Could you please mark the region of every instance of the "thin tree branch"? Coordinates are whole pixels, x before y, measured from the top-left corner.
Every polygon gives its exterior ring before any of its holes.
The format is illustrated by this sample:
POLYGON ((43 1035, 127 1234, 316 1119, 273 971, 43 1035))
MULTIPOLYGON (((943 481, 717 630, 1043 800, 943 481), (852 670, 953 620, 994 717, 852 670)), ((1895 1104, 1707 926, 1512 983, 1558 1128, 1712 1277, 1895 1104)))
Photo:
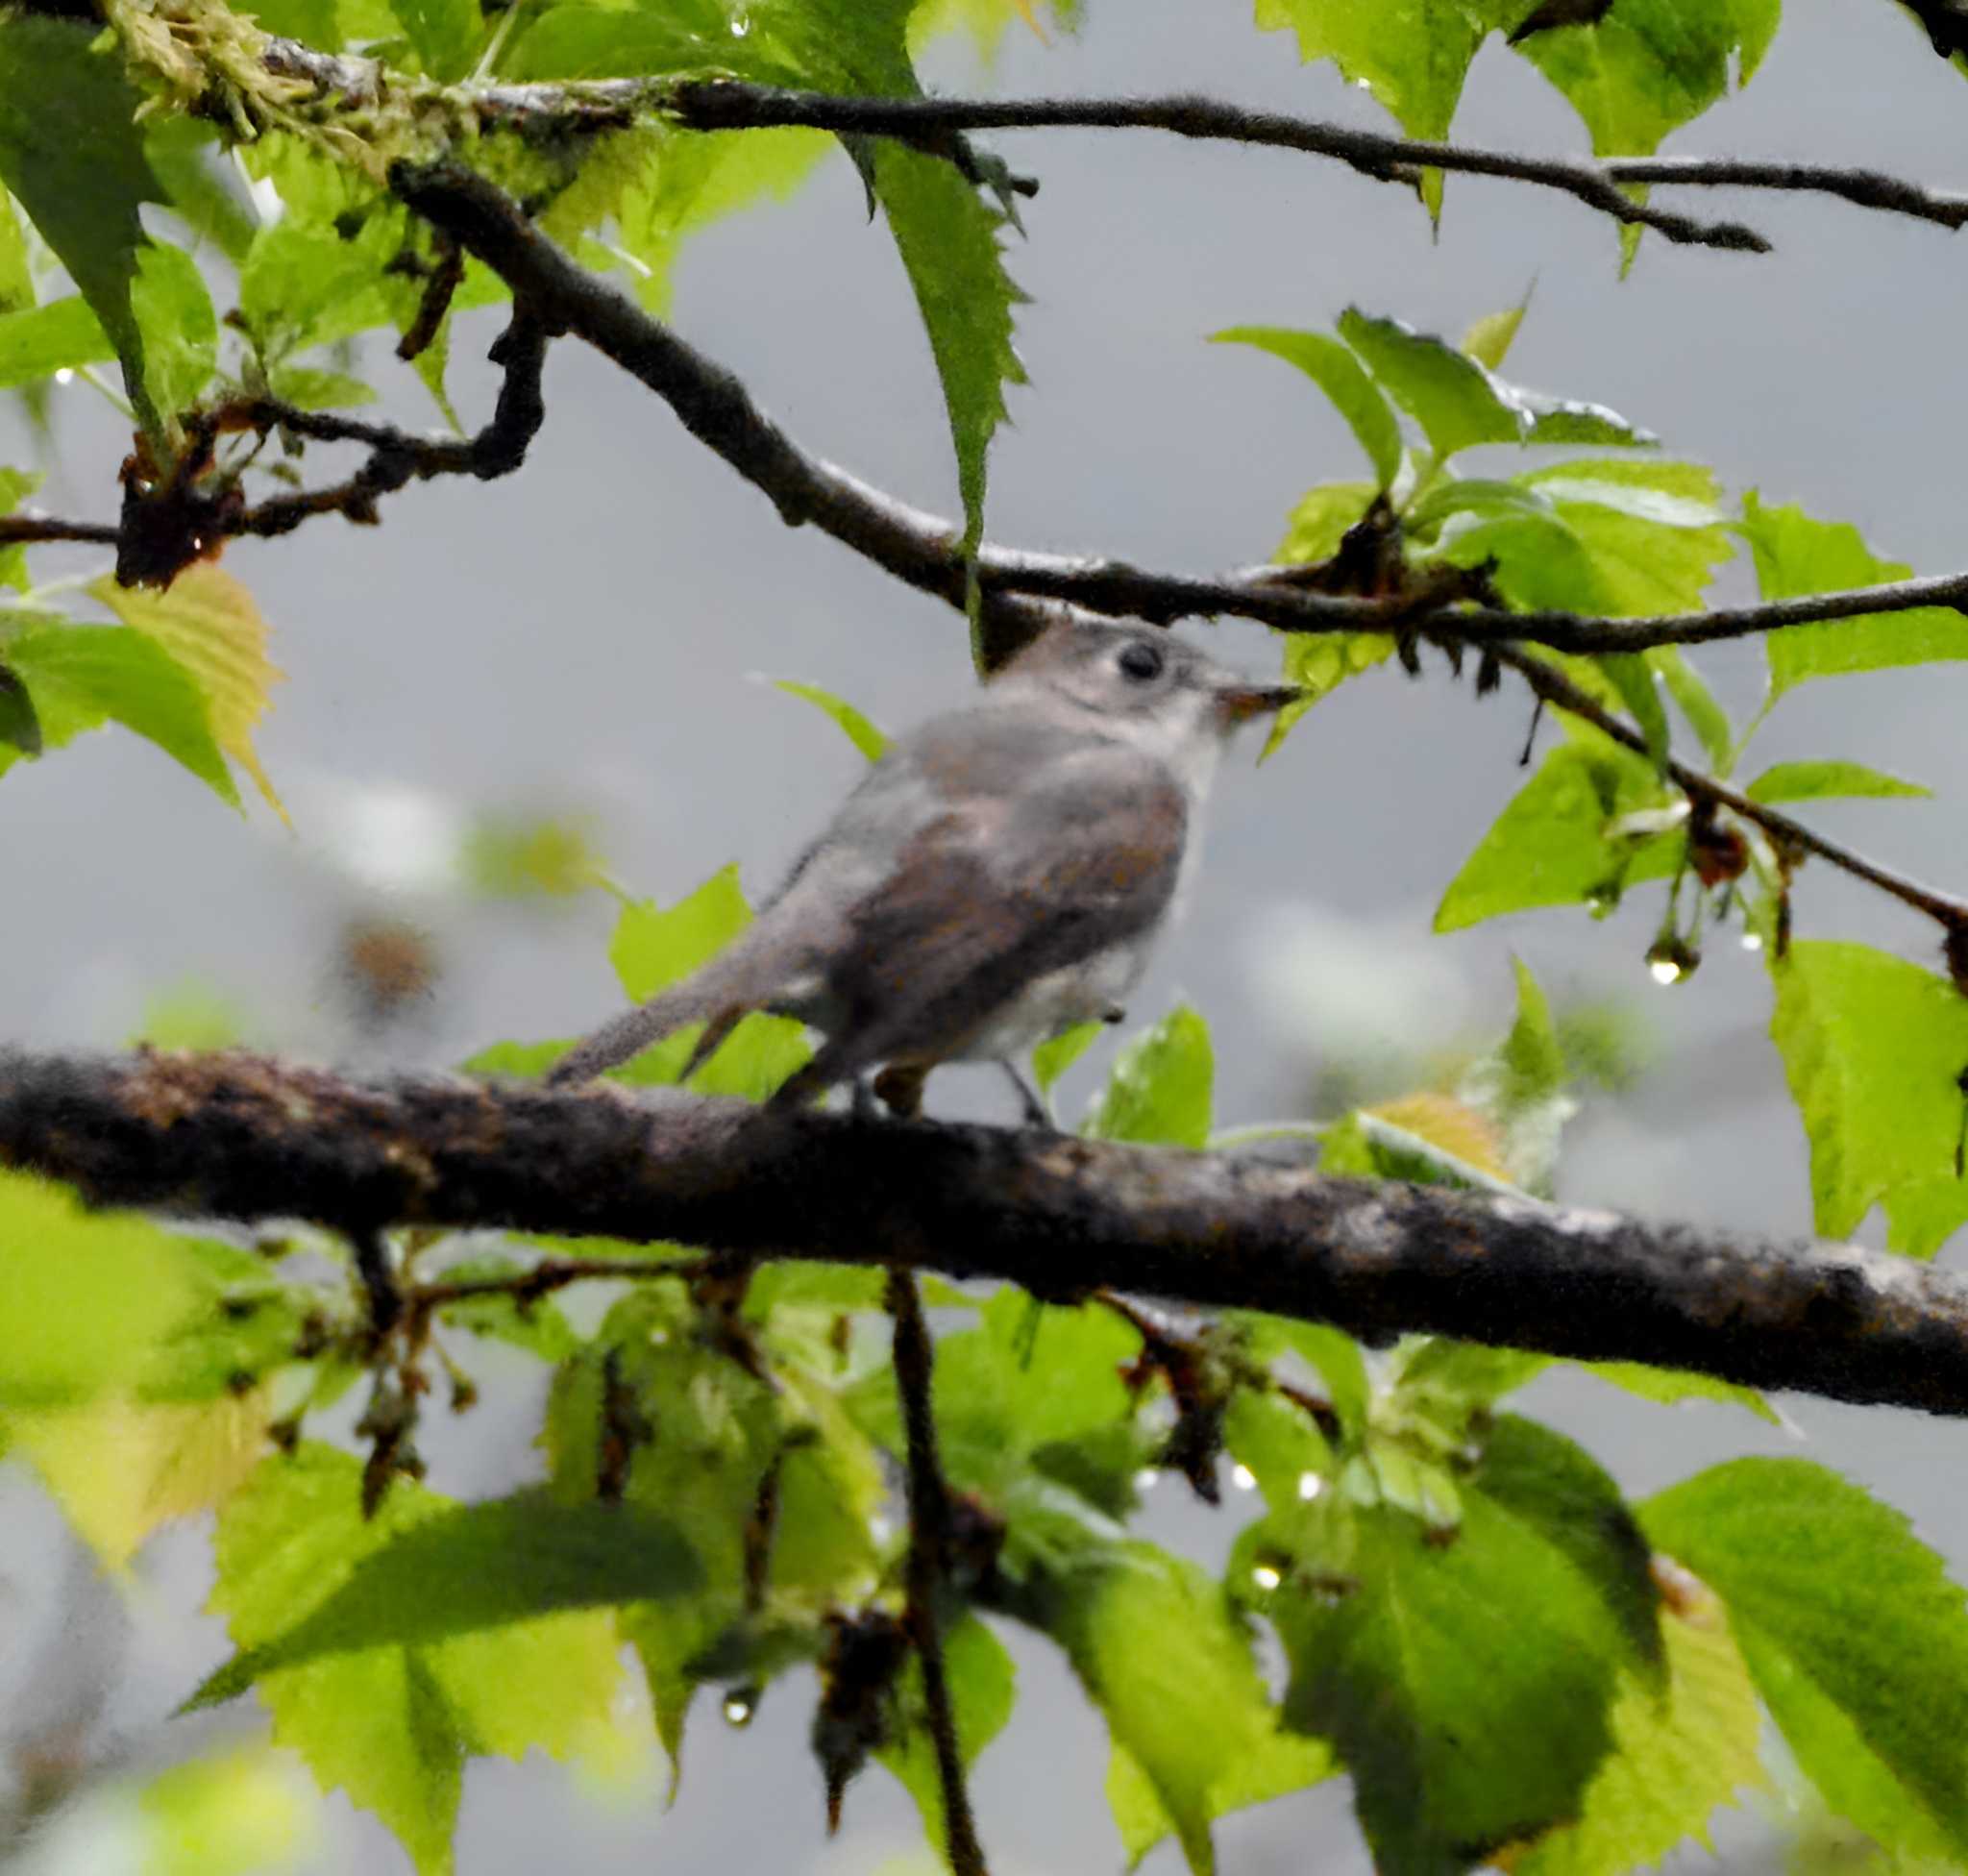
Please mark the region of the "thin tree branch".
POLYGON ((906 1500, 909 1521, 904 1624, 921 1666, 928 1727, 934 1750, 945 1814, 945 1846, 954 1876, 989 1876, 966 1787, 960 1743, 947 1677, 938 1609, 942 1586, 948 1573, 948 1496, 940 1463, 932 1405, 933 1347, 914 1276, 907 1267, 891 1266, 886 1279, 886 1301, 894 1325, 893 1361, 905 1433, 906 1500))
MULTIPOLYGON (((669 403, 690 432, 767 495, 788 525, 812 524, 912 586, 962 605, 967 574, 957 524, 898 501, 802 448, 758 406, 744 383, 557 248, 497 186, 455 165, 397 165, 392 184, 409 205, 500 274, 545 319, 595 347, 669 403)), ((1191 616, 1237 615, 1287 631, 1354 631, 1436 624, 1475 645, 1520 639, 1577 654, 1637 651, 1655 646, 1747 636, 1794 625, 1937 605, 1968 604, 1968 572, 1725 610, 1635 619, 1603 618, 1562 611, 1524 612, 1406 596, 1365 598, 1306 590, 1304 567, 1259 566, 1211 578, 1146 570, 1111 558, 1049 554, 986 544, 975 558, 976 576, 991 593, 1029 595, 1165 624, 1191 616)))
MULTIPOLYGON (((1692 799, 1722 807, 1761 827, 1783 845, 1813 854, 1940 924, 1948 934, 1968 933, 1968 902, 1936 891, 1879 864, 1815 831, 1795 818, 1757 802, 1717 779, 1671 758, 1665 764, 1665 774, 1692 799)), ((1500 662, 1518 672, 1540 701, 1581 717, 1622 745, 1643 755, 1651 753, 1644 736, 1596 702, 1562 672, 1535 655, 1508 646, 1494 646, 1490 654, 1500 662)))
POLYGON ((1498 1195, 1332 1178, 1238 1157, 1139 1148, 1046 1134, 792 1112, 652 1090, 638 1102, 613 1087, 567 1093, 428 1076, 360 1082, 244 1053, 94 1058, 0 1053, 0 1163, 73 1181, 92 1201, 237 1220, 381 1221, 675 1242, 773 1257, 900 1265, 1012 1280, 1044 1296, 1081 1296, 1105 1286, 1204 1307, 1239 1306, 1332 1323, 1376 1343, 1405 1331, 1433 1332, 1581 1360, 1626 1359, 1692 1370, 1749 1385, 1968 1417, 1968 1285, 1931 1267, 1845 1246, 1782 1247, 1498 1195))
MULTIPOLYGON (((1152 130, 1194 139, 1281 149, 1338 160, 1374 180, 1415 185, 1428 168, 1514 181, 1562 192, 1620 222, 1652 228, 1671 241, 1762 253, 1771 243, 1742 223, 1696 219, 1634 198, 1631 185, 1657 184, 1828 194, 1863 208, 1900 213, 1954 230, 1968 221, 1968 196, 1931 189, 1881 172, 1844 166, 1702 158, 1635 158, 1584 161, 1407 138, 1185 94, 1116 99, 1077 98, 1005 100, 846 96, 721 78, 647 77, 407 88, 428 103, 530 135, 603 133, 657 114, 701 132, 801 126, 846 135, 887 136, 965 162, 958 138, 972 131, 1057 129, 1152 130)), ((290 39, 271 38, 261 56, 268 70, 281 77, 313 81, 319 100, 360 109, 405 93, 406 83, 375 61, 324 54, 290 39)))

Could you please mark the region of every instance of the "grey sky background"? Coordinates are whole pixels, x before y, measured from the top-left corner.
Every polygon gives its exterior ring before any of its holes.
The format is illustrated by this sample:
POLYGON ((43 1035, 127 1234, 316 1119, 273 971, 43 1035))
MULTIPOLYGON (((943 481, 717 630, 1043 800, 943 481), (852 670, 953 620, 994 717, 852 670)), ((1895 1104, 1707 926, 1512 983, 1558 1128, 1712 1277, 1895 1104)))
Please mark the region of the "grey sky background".
MULTIPOLYGON (((116 1045, 154 995, 191 979, 226 988, 268 1043, 367 1064, 452 1062, 492 1039, 574 1033, 614 1007, 607 901, 518 910, 363 885, 345 852, 399 866, 443 815, 497 807, 585 813, 622 880, 669 900, 732 858, 763 892, 860 763, 829 724, 749 676, 817 680, 897 728, 959 694, 968 675, 962 622, 773 511, 611 367, 569 342, 550 361, 548 427, 520 476, 406 491, 373 531, 330 522, 226 555, 274 622, 284 684, 259 743, 297 826, 233 816, 147 745, 112 731, 10 773, 0 793, 0 877, 10 882, 0 1036, 39 1046, 116 1045), (330 957, 342 920, 389 905, 433 927, 448 970, 420 1020, 364 1042, 337 1013, 330 957)), ((1509 373, 1543 389, 1608 402, 1740 487, 1859 525, 1875 548, 1934 573, 1963 564, 1958 448, 1968 396, 1958 358, 1964 251, 1941 231, 1806 198, 1705 198, 1778 242, 1764 259, 1645 244, 1624 284, 1611 226, 1563 198, 1452 177, 1440 234, 1402 194, 1315 160, 1112 134, 1050 133, 998 142, 1045 184, 1010 264, 1027 292, 1019 343, 1032 376, 993 456, 992 536, 1200 571, 1264 556, 1306 486, 1357 473, 1353 443, 1316 393, 1277 361, 1202 341, 1231 323, 1326 326, 1349 303, 1448 333, 1537 288, 1509 373)), ((1780 1235, 1808 1228, 1804 1140, 1766 1035, 1770 992, 1759 961, 1721 945, 1689 984, 1660 992, 1642 969, 1660 889, 1605 923, 1558 911, 1431 938, 1433 901, 1514 789, 1529 706, 1514 686, 1480 705, 1435 665, 1420 683, 1380 671, 1320 707, 1264 770, 1234 762, 1219 784, 1200 890, 1135 1008, 1149 1019, 1186 993, 1216 1026, 1221 1123, 1301 1112, 1337 1034, 1418 1051, 1483 1037, 1508 1021, 1513 950, 1561 997, 1627 1000, 1661 1042, 1660 1065, 1630 1097, 1588 1098, 1560 1173, 1568 1197, 1780 1235)), ((685 250, 674 317, 813 448, 917 503, 954 508, 947 441, 927 352, 893 249, 838 158, 790 205, 749 212, 685 250)), ((701 1708, 677 1809, 660 1816, 659 1786, 600 1807, 550 1765, 475 1764, 467 1780, 459 1868, 870 1870, 916 1839, 906 1801, 875 1771, 852 1790, 843 1839, 825 1845, 805 1738, 811 1686, 795 1677, 740 1735, 701 1708)), ((1669 148, 1865 163, 1944 185, 1968 184, 1968 90, 1884 0, 1794 0, 1762 72, 1669 148)), ((0 1638, 0 1690, 19 1713, 55 1646, 103 1648, 112 1725, 140 1756, 172 1748, 160 1718, 224 1648, 216 1623, 184 1617, 206 1570, 199 1529, 167 1533, 123 1589, 66 1594, 55 1520, 18 1475, 0 1473, 0 1579, 21 1615, 0 1638)), ((1642 1493, 1738 1451, 1803 1451, 1867 1482, 1968 1567, 1958 1431, 1913 1417, 1791 1401, 1792 1434, 1713 1409, 1654 1410, 1588 1383, 1557 1381, 1529 1396, 1642 1493)), ((1015 94, 1188 89, 1379 126, 1377 108, 1231 4, 1095 0, 1085 34, 1046 46, 1016 33, 988 79, 955 47, 935 62, 942 83, 1015 94)), ((1823 827, 1942 885, 1963 884, 1961 670, 1943 666, 1809 686, 1783 702, 1758 753, 1860 758, 1933 785, 1935 801, 1813 806, 1823 827)), ((1046 1651, 1013 1638, 1023 1674, 1020 1710, 974 1782, 995 1870, 1117 1868, 1099 1722, 1046 1651)), ((538 1376, 484 1352, 485 1406, 427 1444, 441 1489, 494 1492, 528 1474, 538 1376)), ((1223 1827, 1226 1872, 1363 1867, 1339 1783, 1223 1827)), ((1531 68, 1492 43, 1477 61, 1455 133, 1463 141, 1581 150, 1578 122, 1531 68)), ((62 392, 48 508, 106 516, 124 436, 81 386, 62 392)), ((1811 867, 1799 886, 1798 929, 1930 955, 1928 928, 1811 867)), ((398 1868, 395 1846, 337 1798, 313 1867, 398 1868)), ((456 334, 452 388, 469 423, 489 407, 492 314, 456 334)), ((1165 1482, 1158 1533, 1214 1558, 1237 1521, 1180 1506, 1165 1482)), ((1760 691, 1758 650, 1724 646, 1699 659, 1738 710, 1760 691)), ((1002 1112, 996 1085, 958 1074, 931 1091, 943 1111, 1002 1112)), ((1261 629, 1226 623, 1213 642, 1254 670, 1277 655, 1261 629)), ((78 1853, 51 1838, 39 1869, 108 1868, 100 1841, 78 1853)), ((430 408, 404 372, 390 407, 420 425, 430 408)), ((0 418, 0 461, 32 459, 25 434, 0 418)), ((1097 1068, 1068 1083, 1074 1114, 1097 1068)))

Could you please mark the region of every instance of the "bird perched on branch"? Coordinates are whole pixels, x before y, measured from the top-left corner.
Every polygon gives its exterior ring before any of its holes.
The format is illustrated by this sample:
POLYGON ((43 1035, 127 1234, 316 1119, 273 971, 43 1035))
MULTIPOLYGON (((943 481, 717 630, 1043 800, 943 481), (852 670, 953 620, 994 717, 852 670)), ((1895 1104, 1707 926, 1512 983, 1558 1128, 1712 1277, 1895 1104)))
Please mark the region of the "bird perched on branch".
POLYGON ((1250 683, 1167 632, 1069 617, 1048 628, 965 705, 936 717, 888 749, 745 933, 695 974, 585 1037, 547 1074, 549 1084, 569 1085, 599 1074, 684 1024, 705 1024, 685 1077, 754 1009, 796 1017, 824 1034, 824 1046, 772 1098, 782 1109, 837 1085, 881 1071, 874 1087, 895 1111, 915 1113, 927 1072, 945 1061, 998 1060, 1008 1069, 1035 1123, 1046 1114, 1013 1064, 1014 1055, 1077 1023, 1119 1018, 1172 909, 1220 750, 1239 727, 1297 698, 1295 688, 1250 683))

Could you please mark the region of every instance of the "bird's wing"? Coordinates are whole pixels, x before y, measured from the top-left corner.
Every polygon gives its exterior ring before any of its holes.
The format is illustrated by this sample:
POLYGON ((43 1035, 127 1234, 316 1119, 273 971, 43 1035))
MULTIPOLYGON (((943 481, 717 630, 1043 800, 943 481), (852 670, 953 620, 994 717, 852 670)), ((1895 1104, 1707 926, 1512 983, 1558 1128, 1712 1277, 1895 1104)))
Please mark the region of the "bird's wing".
MULTIPOLYGON (((828 1045, 781 1093, 791 1102, 889 1059, 941 1060, 954 1053, 1028 983, 1148 934, 1166 913, 1174 892, 1187 832, 1188 794, 1165 764, 1122 745, 1072 736, 1030 751, 1037 763, 1010 789, 951 773, 934 747, 917 755, 934 783, 941 811, 919 819, 875 888, 860 896, 838 926, 825 968, 827 999, 834 1012, 828 1045)), ((796 880, 784 902, 791 908, 804 880, 796 880)), ((828 854, 824 844, 812 864, 823 867, 828 854)))

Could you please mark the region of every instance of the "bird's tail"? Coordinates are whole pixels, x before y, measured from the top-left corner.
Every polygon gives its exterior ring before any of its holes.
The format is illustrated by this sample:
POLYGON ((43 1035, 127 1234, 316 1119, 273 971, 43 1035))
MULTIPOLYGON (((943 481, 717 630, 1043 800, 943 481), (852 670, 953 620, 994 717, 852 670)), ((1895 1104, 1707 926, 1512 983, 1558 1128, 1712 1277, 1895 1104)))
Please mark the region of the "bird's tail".
POLYGON ((627 1061, 660 1038, 699 1021, 707 1025, 679 1079, 683 1079, 713 1053, 746 1013, 768 1004, 771 996, 746 980, 756 975, 742 968, 744 960, 728 953, 642 1004, 627 1010, 583 1038, 545 1074, 548 1086, 567 1086, 584 1082, 627 1061))

